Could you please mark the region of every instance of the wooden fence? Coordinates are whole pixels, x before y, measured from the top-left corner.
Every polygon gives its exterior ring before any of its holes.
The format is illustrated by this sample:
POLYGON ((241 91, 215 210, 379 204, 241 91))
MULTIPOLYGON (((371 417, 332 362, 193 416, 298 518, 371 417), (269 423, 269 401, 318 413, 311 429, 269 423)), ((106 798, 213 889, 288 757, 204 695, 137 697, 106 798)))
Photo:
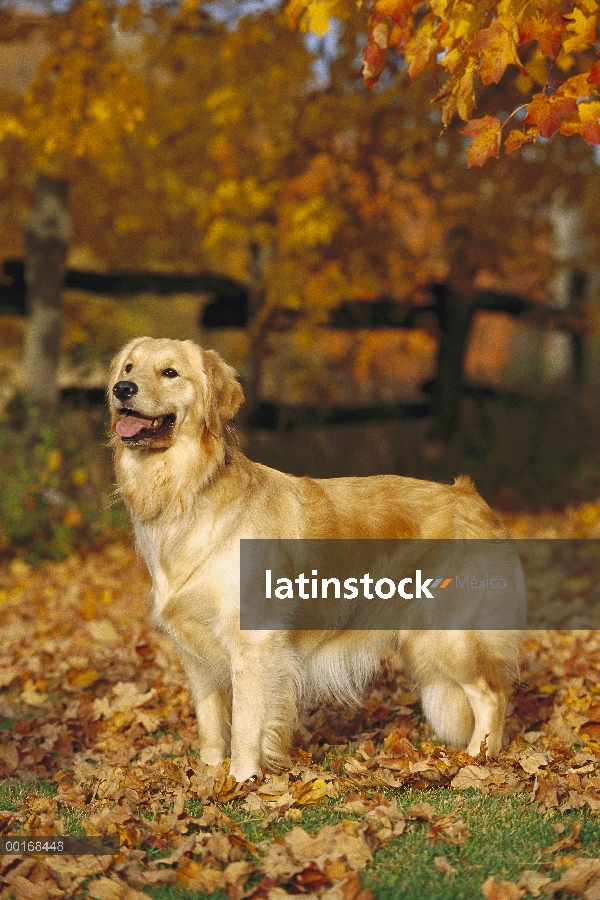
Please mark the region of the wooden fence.
MULTIPOLYGON (((573 272, 571 290, 572 302, 568 310, 556 310, 518 295, 478 290, 467 302, 448 283, 428 285, 426 303, 400 302, 387 296, 370 302, 346 301, 332 311, 329 326, 334 329, 421 328, 426 317, 435 321, 440 338, 437 368, 434 378, 421 388, 429 399, 422 403, 357 408, 302 409, 302 421, 326 423, 390 418, 409 415, 432 415, 435 423, 433 434, 441 439, 449 439, 456 429, 461 395, 464 389, 463 376, 464 361, 473 317, 478 310, 503 312, 539 327, 559 329, 571 336, 573 377, 576 385, 583 379, 583 336, 586 328, 584 304, 585 273, 573 272)), ((165 296, 182 293, 208 293, 214 296, 203 308, 200 325, 205 328, 245 328, 249 322, 250 296, 249 287, 234 279, 208 272, 191 275, 172 273, 122 271, 109 274, 71 269, 65 273, 64 287, 105 295, 125 298, 137 293, 150 293, 165 296)), ((2 265, 3 276, 0 280, 0 314, 26 315, 26 288, 23 259, 8 259, 2 265)), ((277 428, 280 410, 273 404, 259 402, 248 418, 248 424, 255 427, 277 428)))

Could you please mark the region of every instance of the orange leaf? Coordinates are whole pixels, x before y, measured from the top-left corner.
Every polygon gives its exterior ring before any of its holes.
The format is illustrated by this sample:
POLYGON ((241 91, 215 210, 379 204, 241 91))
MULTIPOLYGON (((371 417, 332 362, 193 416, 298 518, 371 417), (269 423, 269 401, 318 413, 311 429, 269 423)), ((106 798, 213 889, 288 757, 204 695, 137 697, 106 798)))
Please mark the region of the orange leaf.
POLYGON ((572 76, 563 83, 557 90, 555 96, 566 97, 577 99, 588 96, 589 92, 588 73, 586 72, 572 76))
POLYGON ((525 124, 538 125, 541 137, 550 138, 557 129, 562 118, 577 112, 577 104, 573 98, 554 95, 548 97, 544 94, 539 93, 534 96, 529 104, 525 124))
POLYGON ((510 63, 518 66, 520 70, 524 71, 517 54, 514 40, 511 33, 496 19, 489 27, 481 30, 475 37, 470 46, 470 50, 483 53, 480 69, 480 74, 483 84, 498 83, 502 77, 506 68, 510 63))
POLYGON ((467 151, 468 162, 466 167, 481 166, 489 157, 498 158, 501 138, 501 124, 496 117, 487 115, 482 118, 473 120, 468 123, 461 129, 460 133, 473 139, 467 151))
POLYGON ((413 8, 414 0, 376 0, 374 7, 374 12, 382 16, 391 18, 394 23, 404 27, 407 23, 413 8))
POLYGON ((363 65, 362 69, 363 81, 369 88, 373 88, 377 82, 386 64, 387 58, 388 36, 388 27, 386 22, 379 19, 371 30, 365 50, 363 54, 363 65))
POLYGON ((600 84, 600 59, 592 67, 587 77, 587 82, 592 85, 596 85, 600 84))
POLYGON ((497 882, 493 876, 489 876, 483 884, 481 889, 486 900, 519 900, 523 893, 520 889, 517 884, 504 881, 497 882))
POLYGON ((530 15, 519 25, 519 43, 526 43, 533 40, 538 42, 543 53, 551 59, 555 57, 560 47, 564 26, 564 22, 558 13, 554 10, 547 10, 542 16, 530 15))
POLYGON ((525 144, 532 143, 534 142, 539 132, 539 131, 536 127, 528 129, 526 133, 516 130, 511 130, 504 143, 505 148, 507 153, 510 153, 518 149, 525 144))
POLYGON ((600 101, 580 102, 577 111, 577 116, 563 122, 560 129, 561 133, 567 135, 580 134, 588 144, 600 144, 600 101))

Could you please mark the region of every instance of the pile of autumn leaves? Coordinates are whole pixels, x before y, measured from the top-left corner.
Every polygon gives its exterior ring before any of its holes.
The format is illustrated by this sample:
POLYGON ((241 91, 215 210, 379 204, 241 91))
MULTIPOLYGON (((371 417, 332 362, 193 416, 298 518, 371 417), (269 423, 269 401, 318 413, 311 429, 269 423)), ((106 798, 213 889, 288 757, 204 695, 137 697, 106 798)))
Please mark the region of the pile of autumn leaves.
MULTIPOLYGON (((298 892, 335 900, 367 900, 373 895, 361 887, 359 873, 372 862, 374 853, 411 829, 424 829, 433 842, 463 844, 469 829, 459 813, 441 815, 428 803, 417 803, 402 813, 394 797, 394 789, 444 787, 451 791, 472 786, 495 797, 525 792, 544 813, 547 809, 600 811, 600 672, 594 664, 600 657, 600 634, 593 632, 543 632, 526 643, 522 678, 506 725, 510 744, 494 763, 438 746, 419 717, 419 703, 393 661, 350 722, 347 711, 321 708, 305 712, 292 769, 256 784, 236 784, 226 767, 208 768, 197 758, 195 714, 169 639, 150 630, 146 606, 147 576, 129 547, 117 544, 100 552, 46 564, 34 570, 17 560, 0 573, 0 748, 0 779, 45 779, 55 792, 25 792, 17 798, 16 809, 0 810, 0 834, 50 835, 68 831, 74 812, 88 835, 119 835, 120 856, 30 857, 0 856, 0 897, 43 899, 78 896, 82 888, 96 900, 134 900, 144 887, 172 883, 199 892, 223 891, 230 899, 276 900, 298 892), (236 821, 240 812, 257 824, 258 833, 284 818, 294 826, 281 838, 252 842, 236 821), (341 820, 311 836, 298 824, 309 807, 334 809, 341 820)), ((488 879, 481 887, 488 900, 506 900, 564 889, 581 896, 600 889, 600 860, 574 858, 558 883, 537 872, 524 872, 516 885, 488 879)), ((568 513, 559 530, 580 536, 583 517, 595 528, 591 511, 568 513)), ((578 850, 576 829, 556 843, 555 852, 578 850)), ((442 848, 433 863, 441 874, 454 871, 442 848)), ((513 521, 513 530, 532 537, 533 521, 513 521)))

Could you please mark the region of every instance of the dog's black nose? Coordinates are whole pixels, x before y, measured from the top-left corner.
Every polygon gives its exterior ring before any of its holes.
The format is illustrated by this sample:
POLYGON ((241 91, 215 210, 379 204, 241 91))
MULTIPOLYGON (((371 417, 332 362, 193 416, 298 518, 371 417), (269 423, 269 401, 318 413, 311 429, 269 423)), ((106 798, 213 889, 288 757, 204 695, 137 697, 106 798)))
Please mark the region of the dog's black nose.
POLYGON ((118 400, 123 401, 128 400, 138 392, 138 386, 133 382, 124 380, 116 383, 113 388, 113 393, 118 400))

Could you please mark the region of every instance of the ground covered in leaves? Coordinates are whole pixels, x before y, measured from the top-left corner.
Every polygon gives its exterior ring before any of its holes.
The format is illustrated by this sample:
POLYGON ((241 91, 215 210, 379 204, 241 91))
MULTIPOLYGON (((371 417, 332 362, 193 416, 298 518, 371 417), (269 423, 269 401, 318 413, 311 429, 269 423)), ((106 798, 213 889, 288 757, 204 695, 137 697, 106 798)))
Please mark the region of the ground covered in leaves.
MULTIPOLYGON (((437 743, 420 716, 420 706, 396 660, 392 658, 359 711, 323 707, 304 712, 292 770, 255 784, 237 784, 224 766, 209 768, 198 758, 194 710, 171 642, 150 626, 146 601, 148 577, 129 545, 117 545, 33 568, 17 559, 0 571, 0 835, 114 835, 120 839, 121 853, 110 856, 0 856, 0 897, 33 900, 78 896, 109 900, 214 896, 274 900, 298 893, 336 900, 405 897, 513 899, 525 896, 581 896, 589 900, 600 897, 600 633, 592 630, 530 633, 507 725, 508 742, 499 760, 474 759, 437 743)), ((516 537, 587 536, 597 525, 598 515, 583 507, 552 518, 553 536, 545 519, 521 517, 509 523, 516 537)))

